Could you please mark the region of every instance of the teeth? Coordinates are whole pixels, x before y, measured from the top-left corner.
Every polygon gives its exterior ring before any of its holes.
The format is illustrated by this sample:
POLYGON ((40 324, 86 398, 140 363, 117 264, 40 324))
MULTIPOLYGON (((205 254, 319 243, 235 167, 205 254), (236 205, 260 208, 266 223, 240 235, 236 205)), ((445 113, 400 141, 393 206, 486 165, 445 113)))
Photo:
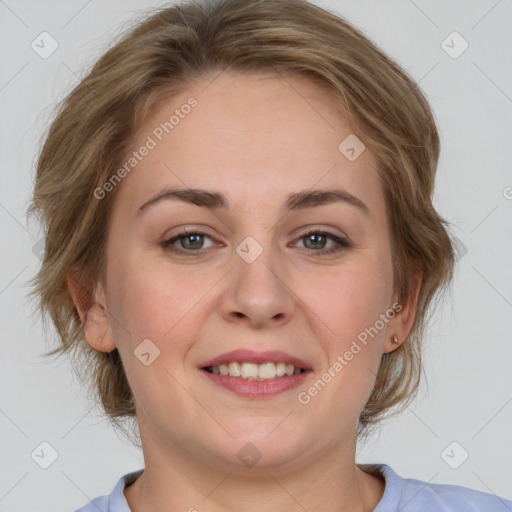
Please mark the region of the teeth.
POLYGON ((281 362, 276 365, 276 375, 279 377, 281 377, 285 375, 286 373, 286 364, 281 362))
POLYGON ((241 368, 239 363, 235 362, 231 362, 228 366, 229 370, 229 375, 237 377, 241 376, 241 368))
POLYGON ((278 377, 298 375, 304 371, 300 368, 296 367, 292 364, 268 362, 263 364, 230 362, 229 364, 221 364, 217 366, 210 367, 211 373, 239 377, 248 380, 270 380, 278 377))
MULTIPOLYGON (((245 379, 253 379, 258 378, 259 374, 259 369, 257 364, 245 363, 244 362, 241 366, 241 377, 245 379)), ((231 363, 230 366, 231 368, 231 363)))
POLYGON ((259 370, 258 377, 262 379, 274 379, 276 376, 276 366, 273 362, 269 362, 264 364, 259 365, 259 370))

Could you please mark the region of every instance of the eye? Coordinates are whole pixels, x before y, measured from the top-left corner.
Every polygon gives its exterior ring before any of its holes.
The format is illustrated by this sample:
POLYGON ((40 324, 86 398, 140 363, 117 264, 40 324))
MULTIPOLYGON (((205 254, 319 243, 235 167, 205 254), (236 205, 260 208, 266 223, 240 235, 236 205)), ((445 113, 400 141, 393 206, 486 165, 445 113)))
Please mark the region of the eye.
MULTIPOLYGON (((345 250, 351 246, 348 241, 334 234, 316 229, 312 229, 300 237, 299 240, 304 242, 305 249, 309 249, 312 255, 317 256, 332 254, 345 250), (326 247, 327 243, 331 241, 331 246, 326 247)), ((173 253, 189 256, 199 256, 207 249, 217 244, 213 243, 206 247, 204 244, 206 239, 213 240, 210 236, 205 233, 193 231, 189 232, 185 231, 165 241, 161 244, 164 249, 173 253), (177 248, 176 244, 181 246, 177 248)))
POLYGON ((302 235, 299 240, 304 241, 305 249, 310 249, 315 256, 336 253, 345 250, 350 247, 350 244, 344 239, 338 236, 328 232, 315 230, 313 229, 302 235), (335 243, 330 247, 325 248, 326 245, 329 240, 335 243))
MULTIPOLYGON (((191 252, 198 252, 205 249, 204 244, 205 238, 212 240, 210 236, 204 233, 198 232, 185 232, 186 233, 179 234, 163 242, 161 246, 165 249, 178 254, 186 254, 190 255, 191 252), (179 242, 180 248, 173 245, 179 242)), ((214 245, 213 243, 210 247, 214 245)))

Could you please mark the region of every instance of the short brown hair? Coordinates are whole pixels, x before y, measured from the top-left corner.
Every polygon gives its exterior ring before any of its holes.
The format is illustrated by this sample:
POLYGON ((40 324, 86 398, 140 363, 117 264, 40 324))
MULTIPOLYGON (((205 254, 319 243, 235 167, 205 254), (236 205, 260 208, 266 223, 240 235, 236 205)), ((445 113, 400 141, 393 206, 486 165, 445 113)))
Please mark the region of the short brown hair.
POLYGON ((43 263, 34 283, 43 314, 49 314, 62 343, 46 355, 74 354, 82 377, 91 384, 104 410, 116 427, 122 418, 135 416, 134 400, 117 349, 107 354, 92 349, 85 340, 80 320, 65 280, 71 268, 79 268, 83 277, 84 301, 103 274, 106 229, 116 190, 100 201, 93 192, 111 178, 121 164, 137 128, 156 102, 186 89, 193 80, 229 69, 239 73, 267 71, 274 73, 305 76, 337 93, 356 134, 375 155, 383 184, 390 227, 395 293, 402 304, 411 298, 414 274, 422 275, 412 333, 397 350, 383 355, 373 391, 360 416, 358 436, 363 436, 393 408, 402 411, 416 395, 421 375, 421 346, 429 310, 438 291, 452 280, 454 253, 444 220, 435 211, 432 200, 440 143, 432 111, 418 86, 401 68, 362 33, 340 17, 304 0, 193 0, 158 10, 134 28, 100 58, 86 77, 66 96, 51 126, 39 157, 31 213, 38 213, 45 228, 46 244, 43 263))

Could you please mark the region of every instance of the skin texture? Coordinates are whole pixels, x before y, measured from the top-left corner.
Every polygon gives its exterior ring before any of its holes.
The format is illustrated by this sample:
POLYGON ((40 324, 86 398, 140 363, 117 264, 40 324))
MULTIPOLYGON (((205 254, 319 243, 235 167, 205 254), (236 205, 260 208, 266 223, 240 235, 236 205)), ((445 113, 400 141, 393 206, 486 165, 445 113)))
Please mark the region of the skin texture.
MULTIPOLYGON (((384 493, 384 482, 360 470, 355 463, 357 420, 372 390, 382 354, 398 348, 391 340, 394 333, 401 342, 408 336, 414 318, 414 303, 408 304, 305 406, 296 397, 310 386, 347 351, 360 332, 374 324, 393 305, 391 249, 384 196, 374 156, 367 150, 350 162, 337 147, 353 131, 344 119, 336 96, 304 78, 262 74, 223 74, 197 82, 182 94, 164 101, 140 128, 133 148, 139 148, 155 128, 192 96, 199 104, 175 126, 118 186, 108 233, 106 279, 92 292, 93 306, 85 308, 76 301, 89 345, 100 351, 119 350, 135 397, 146 467, 142 476, 124 492, 132 511, 196 510, 372 511, 384 493), (280 350, 306 361, 313 369, 301 386, 268 398, 244 398, 211 382, 198 367, 202 362, 234 349, 280 350), (333 188, 345 190, 367 204, 369 215, 355 206, 340 202, 285 213, 281 208, 288 195, 299 191, 333 188), (201 188, 223 193, 232 205, 229 210, 205 208, 175 200, 163 200, 137 214, 138 207, 170 186, 201 188), (337 246, 330 238, 309 245, 305 234, 309 226, 347 239, 351 246, 333 254, 319 255, 314 251, 337 246), (161 244, 184 230, 208 234, 202 243, 187 238, 172 245, 193 255, 175 255, 161 244), (242 259, 234 249, 250 235, 264 250, 251 264, 242 259), (159 348, 161 354, 146 367, 133 352, 147 338, 159 348), (254 467, 246 467, 236 455, 250 441, 262 456, 254 467)), ((70 278, 70 292, 78 298, 78 291, 70 278)))

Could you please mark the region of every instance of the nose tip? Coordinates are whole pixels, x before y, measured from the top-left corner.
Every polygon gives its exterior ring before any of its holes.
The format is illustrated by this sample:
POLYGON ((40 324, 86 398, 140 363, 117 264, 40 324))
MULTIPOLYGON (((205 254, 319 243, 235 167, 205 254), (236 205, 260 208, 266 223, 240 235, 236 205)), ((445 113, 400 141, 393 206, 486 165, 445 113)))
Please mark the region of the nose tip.
MULTIPOLYGON (((222 304, 222 311, 231 321, 236 320, 250 323, 254 327, 262 327, 269 323, 275 324, 286 322, 291 316, 293 312, 293 299, 288 286, 285 285, 284 280, 279 274, 284 274, 284 271, 277 271, 269 266, 270 260, 270 253, 266 251, 249 263, 242 257, 237 269, 231 274, 229 288, 224 296, 222 304)), ((254 256, 254 247, 250 248, 252 242, 246 241, 250 253, 251 249, 254 256)))

